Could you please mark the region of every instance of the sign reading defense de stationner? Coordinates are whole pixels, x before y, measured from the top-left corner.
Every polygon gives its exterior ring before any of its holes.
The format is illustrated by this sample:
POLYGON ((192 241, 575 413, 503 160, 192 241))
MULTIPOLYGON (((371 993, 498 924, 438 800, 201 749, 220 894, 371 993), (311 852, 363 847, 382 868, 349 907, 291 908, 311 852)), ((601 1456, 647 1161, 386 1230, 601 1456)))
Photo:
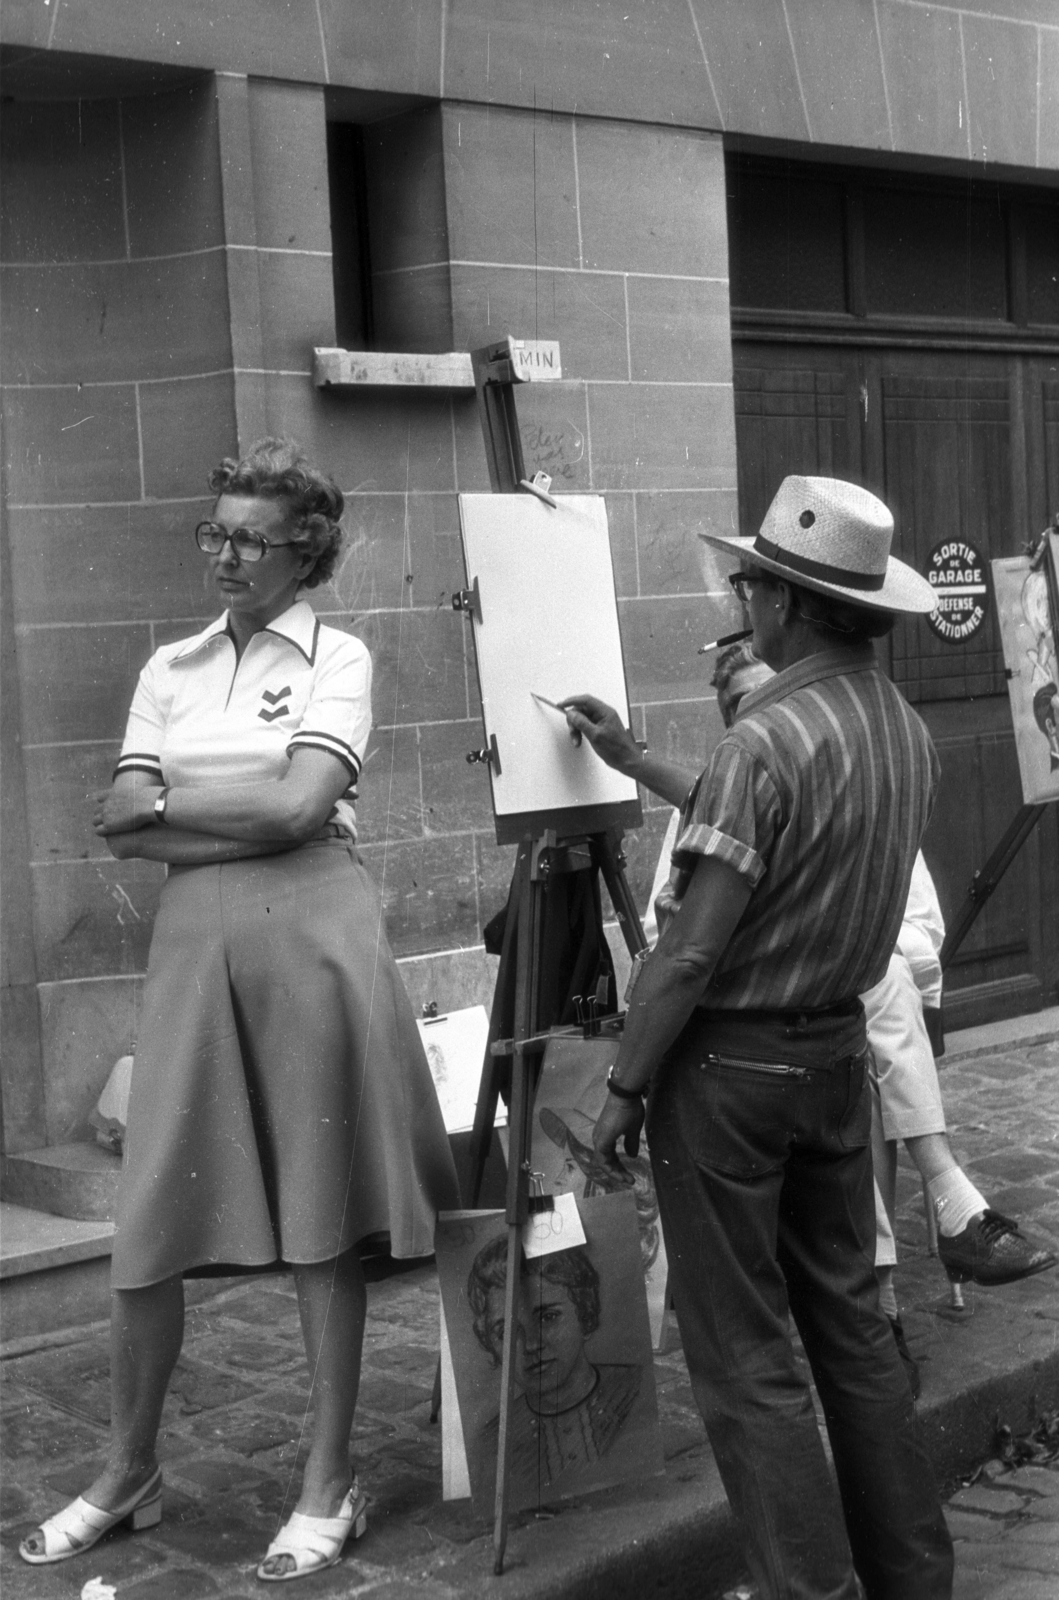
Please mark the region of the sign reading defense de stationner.
POLYGON ((985 621, 988 590, 986 561, 974 547, 962 540, 948 540, 935 546, 928 556, 925 575, 938 596, 937 609, 925 619, 933 632, 946 643, 963 644, 977 633, 985 621))

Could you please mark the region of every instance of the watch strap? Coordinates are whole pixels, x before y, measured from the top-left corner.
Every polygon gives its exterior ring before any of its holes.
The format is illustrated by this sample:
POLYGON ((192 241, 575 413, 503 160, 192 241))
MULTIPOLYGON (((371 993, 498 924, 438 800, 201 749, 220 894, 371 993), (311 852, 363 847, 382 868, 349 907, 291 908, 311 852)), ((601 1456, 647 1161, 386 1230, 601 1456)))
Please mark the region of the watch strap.
POLYGON ((616 1083, 613 1078, 613 1065, 608 1072, 606 1082, 607 1089, 619 1099, 631 1102, 641 1100, 645 1093, 644 1089, 630 1089, 616 1083))

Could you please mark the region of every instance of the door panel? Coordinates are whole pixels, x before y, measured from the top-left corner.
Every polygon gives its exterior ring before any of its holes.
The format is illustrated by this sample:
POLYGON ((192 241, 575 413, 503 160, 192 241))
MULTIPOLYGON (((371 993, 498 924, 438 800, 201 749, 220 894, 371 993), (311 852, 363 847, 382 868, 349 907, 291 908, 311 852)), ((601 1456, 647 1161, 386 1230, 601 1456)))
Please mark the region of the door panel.
POLYGON ((734 376, 740 528, 743 535, 755 534, 782 479, 793 472, 855 478, 860 474, 860 445, 856 408, 856 363, 851 375, 848 356, 842 351, 759 348, 760 362, 748 348, 745 365, 737 358, 734 376))
MULTIPOLYGON (((965 540, 986 560, 1017 553, 1027 534, 1013 526, 1013 446, 1019 442, 1012 399, 1012 368, 1008 357, 905 351, 879 353, 871 358, 879 372, 882 493, 895 515, 895 553, 922 572, 932 549, 940 542, 965 540)), ((951 645, 918 620, 899 623, 893 634, 893 678, 927 721, 942 761, 942 785, 923 848, 937 870, 943 909, 950 919, 961 903, 974 869, 985 862, 1022 802, 995 608, 990 600, 984 625, 970 640, 951 645)), ((1034 871, 1033 852, 1023 848, 978 919, 946 975, 948 1013, 974 1019, 979 1002, 990 1012, 1033 1009, 1042 1004, 1039 965, 1039 878, 1034 871)))
POLYGON ((1038 401, 1043 426, 1044 444, 1044 470, 1047 499, 1046 517, 1059 514, 1059 379, 1055 376, 1057 364, 1052 362, 1048 370, 1051 375, 1039 378, 1038 401))
MULTIPOLYGON (((985 559, 1017 552, 1034 529, 1016 526, 1015 507, 1032 507, 1048 496, 1050 509, 1059 509, 1059 375, 1054 364, 1001 355, 817 345, 749 338, 735 341, 735 395, 741 532, 754 534, 783 475, 794 472, 847 477, 879 492, 895 512, 895 553, 922 572, 931 549, 946 539, 966 539, 985 559)), ((973 872, 985 862, 1022 802, 997 627, 991 603, 986 621, 974 638, 959 645, 945 644, 919 619, 902 620, 891 637, 888 664, 904 693, 917 704, 938 746, 943 768, 938 804, 923 846, 949 918, 962 902, 973 872)), ((1009 869, 946 975, 945 1003, 950 1028, 1051 1004, 1059 971, 1059 895, 1054 890, 1059 830, 1054 806, 1009 869)))
MULTIPOLYGON (((875 358, 880 364, 883 494, 895 515, 895 554, 923 573, 931 550, 944 540, 965 540, 986 559, 1017 552, 1018 544, 1011 523, 1011 446, 1012 416, 1006 358, 995 358, 997 368, 990 376, 970 373, 961 357, 903 355, 875 358)), ((983 626, 967 641, 954 645, 937 637, 927 625, 900 624, 894 634, 892 669, 895 682, 912 702, 1007 694, 998 626, 991 603, 983 626)))

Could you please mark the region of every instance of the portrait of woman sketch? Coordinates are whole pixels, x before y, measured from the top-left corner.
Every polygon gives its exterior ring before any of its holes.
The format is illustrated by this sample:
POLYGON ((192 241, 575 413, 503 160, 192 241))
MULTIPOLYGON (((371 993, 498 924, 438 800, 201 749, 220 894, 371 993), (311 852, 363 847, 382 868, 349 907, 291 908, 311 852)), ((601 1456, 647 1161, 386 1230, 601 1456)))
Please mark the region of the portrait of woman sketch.
MULTIPOLYGON (((511 1462, 513 1477, 549 1489, 568 1472, 589 1467, 610 1452, 638 1396, 644 1376, 638 1364, 592 1364, 584 1345, 600 1325, 599 1276, 584 1246, 525 1261, 520 1289, 516 1343, 516 1375, 522 1398, 515 1408, 511 1462)), ((504 1329, 507 1240, 503 1235, 486 1246, 475 1259, 467 1283, 467 1299, 472 1312, 475 1338, 499 1367, 504 1329)), ((498 1418, 486 1424, 486 1438, 495 1452, 498 1418)))
MULTIPOLYGON (((592 1489, 640 1478, 661 1470, 662 1459, 636 1209, 631 1192, 579 1199, 564 1217, 559 1232, 541 1216, 521 1264, 513 1344, 515 1391, 510 1418, 511 1461, 509 1485, 512 1509, 540 1505, 592 1489), (561 1233, 571 1239, 567 1248, 553 1248, 561 1233)), ((441 1219, 436 1233, 438 1269, 459 1412, 449 1409, 447 1426, 459 1428, 458 1453, 465 1458, 467 1479, 476 1507, 489 1514, 495 1489, 509 1240, 502 1213, 480 1212, 441 1219)))

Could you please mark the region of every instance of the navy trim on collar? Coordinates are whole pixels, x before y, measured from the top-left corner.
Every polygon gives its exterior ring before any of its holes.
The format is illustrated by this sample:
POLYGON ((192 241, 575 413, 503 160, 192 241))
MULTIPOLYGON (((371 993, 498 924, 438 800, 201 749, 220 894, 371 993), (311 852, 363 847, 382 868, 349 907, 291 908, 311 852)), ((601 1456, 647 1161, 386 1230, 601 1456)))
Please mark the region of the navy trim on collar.
MULTIPOLYGON (((287 631, 274 623, 269 625, 261 631, 272 633, 294 646, 305 659, 310 666, 314 666, 321 624, 314 614, 312 634, 308 651, 300 639, 294 636, 294 631, 287 631)), ((295 608, 291 608, 281 619, 275 619, 277 623, 282 622, 289 617, 295 608)))

